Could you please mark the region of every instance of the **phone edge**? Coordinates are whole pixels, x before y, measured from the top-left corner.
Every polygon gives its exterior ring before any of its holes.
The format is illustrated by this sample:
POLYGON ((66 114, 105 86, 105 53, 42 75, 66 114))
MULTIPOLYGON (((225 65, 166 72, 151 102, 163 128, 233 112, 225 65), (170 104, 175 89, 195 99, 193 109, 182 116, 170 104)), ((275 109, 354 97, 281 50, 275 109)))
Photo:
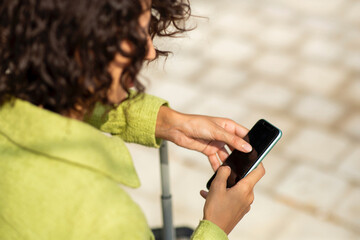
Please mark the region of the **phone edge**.
POLYGON ((278 129, 279 133, 276 138, 266 150, 259 158, 257 161, 250 169, 245 175, 244 177, 245 177, 259 165, 265 157, 272 149, 275 145, 280 139, 282 136, 282 132, 281 130, 277 128, 275 129, 278 129))
MULTIPOLYGON (((274 126, 279 132, 276 138, 275 139, 262 155, 260 157, 257 161, 250 169, 245 175, 244 177, 245 177, 259 165, 265 157, 272 149, 278 141, 279 141, 283 134, 282 131, 278 128, 274 126)), ((208 183, 214 179, 216 175, 217 171, 213 174, 213 175, 208 181, 206 185, 206 187, 209 191, 208 183)))

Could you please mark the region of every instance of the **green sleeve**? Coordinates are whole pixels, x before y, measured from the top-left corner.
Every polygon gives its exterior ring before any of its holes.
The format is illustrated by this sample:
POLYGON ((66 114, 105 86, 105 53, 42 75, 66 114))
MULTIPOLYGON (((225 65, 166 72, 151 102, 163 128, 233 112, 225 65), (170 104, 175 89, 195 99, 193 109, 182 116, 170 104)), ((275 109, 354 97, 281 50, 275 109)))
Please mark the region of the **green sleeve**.
POLYGON ((169 104, 164 100, 154 96, 146 94, 141 94, 130 98, 122 103, 114 109, 109 111, 109 107, 99 104, 97 104, 91 116, 86 117, 85 121, 102 131, 107 132, 120 137, 125 141, 158 148, 162 140, 155 137, 155 131, 157 116, 160 107, 169 104))
POLYGON ((194 232, 191 238, 193 240, 228 240, 227 234, 220 228, 216 225, 210 221, 206 220, 202 220, 194 232))

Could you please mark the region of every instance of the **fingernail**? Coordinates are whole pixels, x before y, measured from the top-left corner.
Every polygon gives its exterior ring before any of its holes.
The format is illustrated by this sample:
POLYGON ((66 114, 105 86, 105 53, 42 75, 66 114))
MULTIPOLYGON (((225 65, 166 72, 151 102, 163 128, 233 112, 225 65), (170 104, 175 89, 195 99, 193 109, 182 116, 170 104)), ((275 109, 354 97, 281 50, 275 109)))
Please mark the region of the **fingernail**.
POLYGON ((249 144, 243 144, 242 146, 245 151, 247 152, 251 152, 252 150, 252 146, 249 144))

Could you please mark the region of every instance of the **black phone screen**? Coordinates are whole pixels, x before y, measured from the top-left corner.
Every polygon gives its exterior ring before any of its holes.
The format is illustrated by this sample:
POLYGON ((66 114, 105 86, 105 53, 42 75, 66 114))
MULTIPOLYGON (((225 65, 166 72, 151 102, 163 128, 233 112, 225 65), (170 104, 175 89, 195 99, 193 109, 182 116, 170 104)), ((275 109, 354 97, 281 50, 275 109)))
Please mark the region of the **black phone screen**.
MULTIPOLYGON (((244 138, 244 140, 248 142, 252 145, 253 149, 250 153, 244 153, 237 150, 234 150, 230 155, 224 162, 223 165, 231 167, 231 174, 228 179, 227 184, 228 189, 233 186, 247 174, 252 167, 257 162, 259 158, 263 156, 266 151, 277 138, 280 133, 279 129, 278 129, 266 121, 262 119, 255 124, 244 138)), ((212 180, 216 177, 216 172, 213 177, 208 182, 207 187, 209 190, 212 180)))

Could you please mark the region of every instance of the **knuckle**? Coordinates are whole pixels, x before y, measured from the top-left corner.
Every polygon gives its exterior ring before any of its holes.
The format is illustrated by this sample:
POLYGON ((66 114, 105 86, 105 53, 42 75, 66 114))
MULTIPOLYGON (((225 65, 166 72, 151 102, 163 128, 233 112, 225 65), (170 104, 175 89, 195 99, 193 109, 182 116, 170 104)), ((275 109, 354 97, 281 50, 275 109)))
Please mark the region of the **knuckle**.
POLYGON ((216 176, 214 180, 212 182, 212 186, 215 185, 213 186, 219 185, 220 181, 218 176, 216 176))
POLYGON ((178 144, 182 141, 182 137, 178 134, 173 134, 172 139, 173 142, 179 145, 181 144, 178 144))
POLYGON ((248 181, 244 180, 241 185, 241 191, 245 194, 250 194, 252 192, 252 188, 250 183, 248 181))
POLYGON ((218 170, 218 172, 219 178, 223 179, 224 178, 230 173, 230 168, 226 166, 221 166, 218 170))
POLYGON ((236 146, 238 142, 239 144, 240 140, 241 142, 244 140, 242 140, 238 137, 234 135, 232 136, 231 137, 229 141, 230 141, 231 146, 236 146))
POLYGON ((221 168, 224 173, 225 174, 231 173, 229 172, 231 171, 230 167, 226 166, 222 166, 221 168))
POLYGON ((221 177, 220 178, 218 173, 217 175, 214 180, 213 179, 212 185, 219 186, 222 182, 223 181, 221 177))
POLYGON ((232 126, 236 125, 236 122, 233 120, 229 118, 224 118, 225 125, 224 128, 228 127, 232 127, 232 126))
POLYGON ((179 146, 185 146, 189 143, 188 139, 181 134, 180 134, 176 132, 176 134, 173 134, 173 142, 179 146))
POLYGON ((222 185, 221 181, 222 180, 216 179, 212 182, 211 187, 211 188, 215 189, 219 189, 222 185))

